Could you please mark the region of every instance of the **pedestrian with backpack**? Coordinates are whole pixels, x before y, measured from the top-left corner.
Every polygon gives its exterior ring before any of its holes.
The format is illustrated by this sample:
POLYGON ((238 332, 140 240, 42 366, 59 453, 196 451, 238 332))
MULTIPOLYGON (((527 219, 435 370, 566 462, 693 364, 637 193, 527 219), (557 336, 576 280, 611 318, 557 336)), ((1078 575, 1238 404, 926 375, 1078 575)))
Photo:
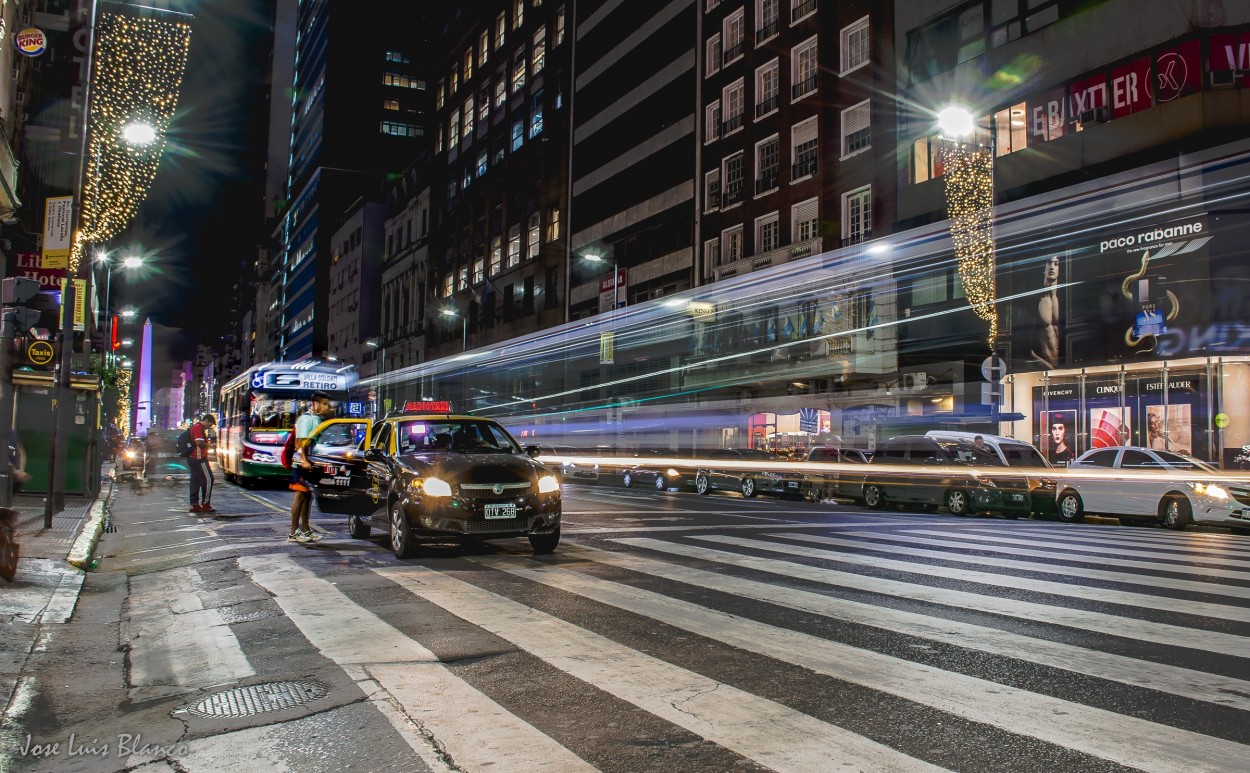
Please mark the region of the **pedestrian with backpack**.
POLYGON ((181 435, 179 439, 180 450, 185 448, 189 443, 188 460, 188 468, 191 474, 190 487, 190 513, 210 513, 217 512, 210 502, 215 479, 209 463, 210 430, 216 426, 215 416, 211 413, 205 413, 200 420, 193 424, 186 433, 188 443, 185 445, 181 435))
POLYGON ((319 392, 312 396, 311 410, 298 417, 288 439, 288 447, 284 447, 282 457, 283 464, 290 467, 292 474, 289 488, 295 492, 291 513, 291 530, 287 541, 304 543, 319 540, 320 536, 311 531, 310 516, 313 495, 312 486, 307 474, 314 466, 308 456, 311 449, 311 438, 318 425, 333 413, 333 404, 327 394, 319 392))

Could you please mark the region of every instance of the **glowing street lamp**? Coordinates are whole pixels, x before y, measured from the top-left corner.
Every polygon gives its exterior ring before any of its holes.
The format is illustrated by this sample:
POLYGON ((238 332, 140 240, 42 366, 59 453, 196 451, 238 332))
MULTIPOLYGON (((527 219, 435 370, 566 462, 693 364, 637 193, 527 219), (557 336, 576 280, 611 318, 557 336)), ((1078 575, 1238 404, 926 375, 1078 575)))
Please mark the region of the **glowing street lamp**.
POLYGON ((976 128, 974 115, 967 108, 956 105, 952 105, 945 108, 937 113, 938 128, 944 136, 958 139, 971 136, 976 128))
POLYGON ((155 127, 148 123, 140 121, 136 121, 124 126, 122 134, 127 144, 136 147, 141 147, 150 145, 155 141, 157 136, 155 127))
POLYGON ((128 308, 120 311, 119 313, 121 317, 128 320, 134 318, 138 314, 137 310, 132 308, 128 308))
POLYGON ((449 308, 443 308, 439 311, 441 316, 450 318, 459 317, 462 319, 462 353, 467 351, 467 318, 455 309, 449 308))
POLYGON ((135 256, 131 255, 124 258, 122 262, 123 267, 129 269, 134 269, 142 267, 145 263, 144 258, 140 256, 135 256))

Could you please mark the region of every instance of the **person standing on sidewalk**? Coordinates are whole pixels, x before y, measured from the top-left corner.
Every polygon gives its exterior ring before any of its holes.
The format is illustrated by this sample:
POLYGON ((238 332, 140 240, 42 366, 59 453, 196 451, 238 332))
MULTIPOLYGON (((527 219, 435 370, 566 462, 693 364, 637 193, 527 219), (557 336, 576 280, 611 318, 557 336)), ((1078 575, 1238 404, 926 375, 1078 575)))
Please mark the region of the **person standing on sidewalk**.
POLYGON ((291 532, 288 536, 288 541, 301 542, 317 541, 321 538, 311 530, 310 517, 313 493, 306 473, 314 467, 308 457, 311 447, 311 438, 317 426, 332 414, 333 404, 327 394, 319 392, 313 395, 311 410, 298 417, 293 430, 295 439, 292 460, 292 478, 290 487, 295 493, 291 511, 291 532))
POLYGON ((188 460, 188 466, 191 474, 190 491, 190 513, 210 513, 217 512, 210 502, 215 479, 209 463, 210 429, 215 427, 216 419, 212 413, 206 413, 190 429, 190 438, 193 445, 188 460))

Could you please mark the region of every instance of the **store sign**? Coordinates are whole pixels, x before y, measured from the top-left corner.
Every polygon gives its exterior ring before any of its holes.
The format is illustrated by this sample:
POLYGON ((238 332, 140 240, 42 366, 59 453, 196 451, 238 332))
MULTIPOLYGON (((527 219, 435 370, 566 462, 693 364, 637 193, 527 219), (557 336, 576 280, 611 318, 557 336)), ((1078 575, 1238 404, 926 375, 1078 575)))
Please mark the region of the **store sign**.
POLYGON ((1200 40, 1193 39, 1160 53, 1157 60, 1156 94, 1158 103, 1162 104, 1200 91, 1202 76, 1200 61, 1200 40))
POLYGON ((1211 35, 1209 39, 1209 69, 1213 72, 1222 72, 1235 71, 1238 77, 1243 76, 1245 72, 1250 71, 1250 32, 1243 32, 1233 34, 1211 35))
POLYGON ((627 279, 626 268, 617 270, 615 279, 611 273, 599 279, 599 313, 603 314, 616 308, 620 308, 626 305, 624 300, 627 296, 627 279), (615 303, 612 299, 615 294, 615 303))
POLYGON ((65 274, 65 268, 42 268, 39 253, 27 252, 15 253, 16 265, 16 271, 15 276, 21 276, 36 280, 40 283, 41 289, 48 290, 59 289, 65 274))
POLYGON ((16 51, 26 56, 33 57, 41 55, 47 48, 48 41, 46 35, 42 30, 32 27, 27 27, 17 32, 14 37, 16 51))
POLYGON ((1130 63, 1111 70, 1111 119, 1121 118, 1136 112, 1148 109, 1153 106, 1151 87, 1151 57, 1142 57, 1130 63))

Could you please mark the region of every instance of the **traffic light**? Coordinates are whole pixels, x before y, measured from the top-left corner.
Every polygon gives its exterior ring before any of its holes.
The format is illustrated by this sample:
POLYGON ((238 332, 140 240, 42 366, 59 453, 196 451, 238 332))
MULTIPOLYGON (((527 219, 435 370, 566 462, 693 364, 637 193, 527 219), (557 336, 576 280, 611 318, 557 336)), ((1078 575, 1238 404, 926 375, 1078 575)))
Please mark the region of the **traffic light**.
POLYGON ((13 334, 23 334, 39 323, 41 312, 35 309, 25 308, 25 304, 38 296, 41 286, 37 280, 26 277, 13 277, 4 279, 0 291, 0 302, 7 306, 13 306, 6 313, 12 316, 13 334))

